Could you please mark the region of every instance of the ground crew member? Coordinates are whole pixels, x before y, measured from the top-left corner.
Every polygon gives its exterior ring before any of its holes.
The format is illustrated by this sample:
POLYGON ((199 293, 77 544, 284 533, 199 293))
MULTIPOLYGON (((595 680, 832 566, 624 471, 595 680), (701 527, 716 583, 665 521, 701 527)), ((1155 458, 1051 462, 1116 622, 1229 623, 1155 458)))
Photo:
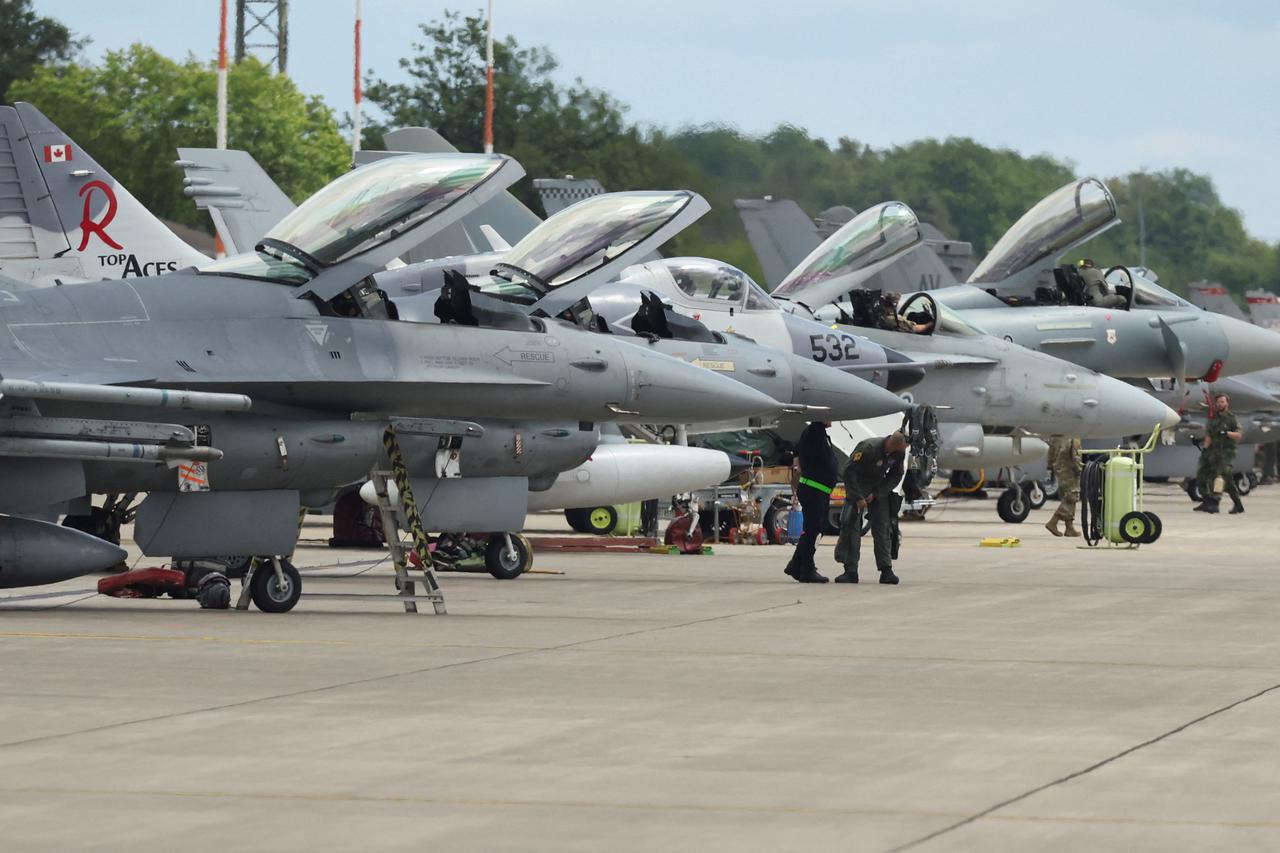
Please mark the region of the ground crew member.
POLYGON ((828 579, 817 571, 815 556, 817 540, 825 526, 830 506, 830 496, 837 479, 837 461, 827 432, 830 422, 813 421, 805 428, 798 442, 799 476, 795 491, 799 499, 803 515, 803 529, 792 558, 784 572, 800 583, 826 583, 828 579))
POLYGON ((1094 307, 1113 308, 1127 308, 1127 301, 1122 295, 1110 293, 1104 275, 1101 270, 1097 269, 1092 259, 1086 258, 1080 262, 1079 272, 1086 286, 1085 296, 1088 304, 1094 307))
POLYGON ((1081 442, 1078 438, 1052 437, 1049 443, 1048 463, 1057 481, 1060 504, 1052 517, 1044 526, 1055 536, 1080 537, 1080 532, 1073 526, 1080 493, 1080 479, 1082 468, 1081 442), (1061 521, 1065 521, 1065 531, 1060 531, 1057 525, 1061 521))
POLYGON ((1244 509, 1235 480, 1233 471, 1237 446, 1243 434, 1237 418, 1229 409, 1229 397, 1225 394, 1219 394, 1214 398, 1205 438, 1202 446, 1200 462, 1197 474, 1197 481, 1203 501, 1195 510, 1210 513, 1219 513, 1220 493, 1214 488, 1216 479, 1221 477, 1225 488, 1233 503, 1231 514, 1243 513, 1244 509))
POLYGON ((893 549, 892 543, 895 501, 894 489, 903 477, 907 440, 902 432, 897 431, 884 438, 868 438, 857 445, 844 471, 845 503, 835 558, 844 565, 844 573, 834 580, 841 583, 857 583, 863 513, 869 511, 875 559, 882 584, 896 584, 900 581, 892 569, 893 549))

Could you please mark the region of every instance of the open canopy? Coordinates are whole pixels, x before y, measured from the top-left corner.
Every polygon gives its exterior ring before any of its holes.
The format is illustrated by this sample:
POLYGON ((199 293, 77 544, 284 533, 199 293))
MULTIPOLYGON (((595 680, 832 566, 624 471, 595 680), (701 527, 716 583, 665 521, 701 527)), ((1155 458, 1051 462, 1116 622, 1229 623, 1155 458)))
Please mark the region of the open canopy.
POLYGON ((884 266, 921 242, 922 238, 919 221, 915 213, 903 202, 889 201, 869 208, 856 215, 815 249, 773 292, 774 296, 803 302, 813 308, 825 305, 854 289, 884 266))
POLYGON ((324 269, 358 257, 381 264, 391 260, 406 247, 456 220, 479 202, 517 180, 524 174, 518 163, 502 155, 436 154, 399 156, 364 165, 331 182, 286 216, 266 234, 254 251, 203 267, 202 272, 245 275, 296 284, 311 280, 324 269))
POLYGON ((548 314, 555 314, 586 296, 589 291, 657 247, 705 213, 710 207, 700 195, 689 191, 615 192, 586 199, 555 214, 510 248, 496 268, 497 275, 521 281, 540 294, 536 307, 548 314))
POLYGON ((1063 186, 1040 201, 1011 226, 972 273, 968 281, 974 284, 998 284, 1046 259, 1051 263, 1070 248, 1095 236, 1118 222, 1116 203, 1108 188, 1099 179, 1087 178, 1063 186))

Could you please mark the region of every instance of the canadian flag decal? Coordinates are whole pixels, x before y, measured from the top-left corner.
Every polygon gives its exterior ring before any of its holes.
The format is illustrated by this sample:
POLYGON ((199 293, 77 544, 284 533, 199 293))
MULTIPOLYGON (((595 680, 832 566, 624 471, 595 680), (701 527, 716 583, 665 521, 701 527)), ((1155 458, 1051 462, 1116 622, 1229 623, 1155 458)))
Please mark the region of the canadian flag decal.
POLYGON ((68 144, 44 146, 44 162, 51 163, 67 162, 72 160, 72 147, 68 144))

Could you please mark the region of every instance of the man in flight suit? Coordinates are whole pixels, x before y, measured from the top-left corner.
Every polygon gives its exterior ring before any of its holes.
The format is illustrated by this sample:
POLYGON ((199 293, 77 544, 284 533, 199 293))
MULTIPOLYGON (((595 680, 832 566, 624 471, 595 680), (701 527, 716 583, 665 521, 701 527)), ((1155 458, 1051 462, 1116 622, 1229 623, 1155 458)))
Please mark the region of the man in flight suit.
POLYGON ((1215 478, 1222 477, 1225 488, 1233 503, 1231 514, 1243 513, 1244 509, 1234 477, 1234 467, 1237 445, 1243 434, 1237 418, 1229 409, 1229 397, 1225 394, 1219 394, 1215 398, 1202 449, 1197 475, 1197 482, 1203 501, 1195 510, 1210 513, 1219 513, 1220 494, 1214 487, 1215 478))
POLYGON ((827 432, 830 422, 813 421, 805 428, 798 442, 799 476, 795 490, 800 502, 803 515, 803 528, 794 553, 784 572, 800 583, 826 583, 828 579, 819 573, 814 560, 817 540, 825 525, 829 512, 830 496, 836 481, 837 469, 836 457, 827 432))
POLYGON ((835 551, 836 560, 844 565, 844 573, 834 580, 841 583, 857 583, 863 512, 870 513, 875 558, 882 584, 896 584, 900 581, 892 569, 893 549, 892 544, 895 503, 893 491, 903 476, 907 440, 900 430, 884 438, 869 438, 857 445, 844 471, 845 503, 840 534, 835 551))
POLYGON ((1105 277, 1101 270, 1097 269, 1092 259, 1086 258, 1080 262, 1079 273, 1085 284, 1086 288, 1085 294, 1087 303, 1094 307, 1112 308, 1121 309, 1127 307, 1127 300, 1119 294, 1110 293, 1105 277))

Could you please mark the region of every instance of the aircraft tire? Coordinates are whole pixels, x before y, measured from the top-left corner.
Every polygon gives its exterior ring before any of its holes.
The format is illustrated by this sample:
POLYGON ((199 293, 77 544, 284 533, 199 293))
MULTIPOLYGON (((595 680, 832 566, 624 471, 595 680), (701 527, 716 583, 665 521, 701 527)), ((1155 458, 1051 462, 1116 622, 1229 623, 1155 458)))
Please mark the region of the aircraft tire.
POLYGON ((255 605, 263 612, 272 613, 284 613, 293 609, 300 597, 302 584, 299 572, 288 560, 281 558, 280 562, 284 578, 283 586, 277 583, 275 572, 269 560, 264 561, 260 560, 252 581, 251 595, 255 605))
POLYGON ((1031 508, 1030 502, 1025 498, 1020 488, 1015 486, 1005 490, 997 501, 997 511, 1000 518, 1007 523, 1022 523, 1029 515, 1031 508))
POLYGON ((1024 488, 1024 494, 1032 509, 1039 510, 1044 506, 1048 499, 1046 492, 1044 488, 1039 481, 1030 481, 1024 488))
POLYGON ((531 543, 523 536, 515 532, 511 536, 514 554, 506 548, 506 537, 500 534, 494 534, 490 536, 485 549, 485 560, 486 568, 493 577, 502 580, 515 579, 529 569, 532 563, 532 553, 531 543))
POLYGON ((1242 496, 1250 493, 1253 487, 1252 481, 1247 473, 1235 473, 1234 476, 1238 491, 1242 496))
POLYGON ((1199 502, 1203 499, 1198 484, 1194 478, 1188 478, 1185 484, 1186 491, 1190 499, 1194 502, 1199 502))

